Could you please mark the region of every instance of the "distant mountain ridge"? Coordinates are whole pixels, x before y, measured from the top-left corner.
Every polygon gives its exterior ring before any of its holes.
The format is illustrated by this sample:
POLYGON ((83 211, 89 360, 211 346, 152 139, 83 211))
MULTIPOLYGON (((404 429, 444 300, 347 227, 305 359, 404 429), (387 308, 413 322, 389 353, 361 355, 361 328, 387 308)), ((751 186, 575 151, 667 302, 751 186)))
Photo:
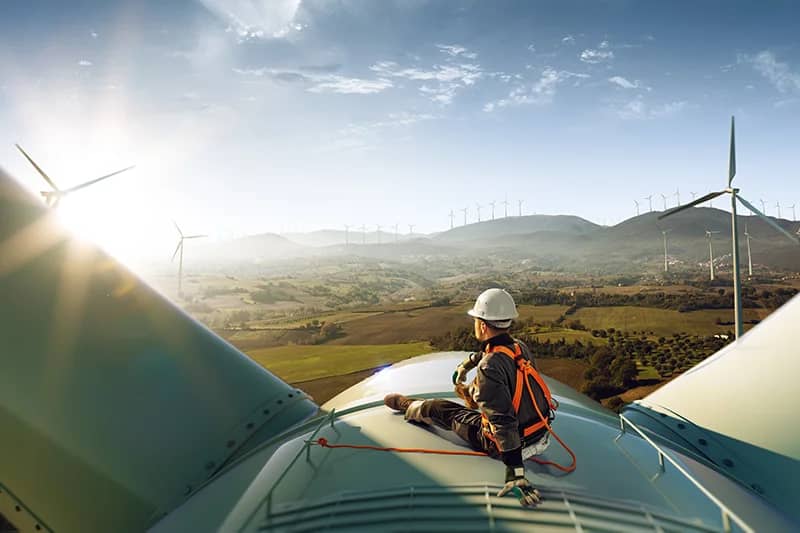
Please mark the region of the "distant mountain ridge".
MULTIPOLYGON (((197 247, 196 259, 212 264, 246 263, 251 264, 303 257, 360 257, 383 260, 412 260, 418 258, 450 256, 455 257, 485 253, 516 260, 531 259, 550 267, 568 269, 641 270, 644 264, 656 267, 663 262, 663 231, 667 231, 668 255, 674 260, 690 264, 708 261, 708 243, 705 234, 706 229, 719 232, 712 239, 716 259, 731 254, 730 229, 730 212, 698 206, 664 220, 658 220, 659 212, 644 213, 607 228, 573 215, 534 215, 499 218, 460 226, 435 234, 399 235, 396 243, 394 233, 351 230, 346 235, 350 245, 345 245, 345 231, 328 229, 305 233, 291 233, 283 236, 267 233, 197 247)), ((746 264, 745 226, 752 237, 751 246, 754 263, 792 270, 800 270, 800 246, 792 243, 756 216, 740 216, 741 264, 746 264)), ((783 219, 776 222, 793 234, 800 228, 800 224, 783 219)))

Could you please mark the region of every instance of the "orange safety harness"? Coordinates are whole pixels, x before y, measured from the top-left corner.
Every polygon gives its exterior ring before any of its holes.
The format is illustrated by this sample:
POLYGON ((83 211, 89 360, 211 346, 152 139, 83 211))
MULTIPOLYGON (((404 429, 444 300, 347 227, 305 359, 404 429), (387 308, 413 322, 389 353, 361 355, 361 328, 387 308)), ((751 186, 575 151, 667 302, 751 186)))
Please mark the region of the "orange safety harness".
MULTIPOLYGON (((549 423, 549 417, 545 417, 536 403, 529 377, 533 379, 541 388, 551 410, 555 410, 558 406, 554 401, 547 385, 527 358, 523 357, 519 345, 515 343, 515 348, 513 352, 505 346, 497 346, 489 349, 486 353, 499 352, 509 356, 517 363, 517 377, 515 391, 512 402, 517 413, 521 403, 523 384, 525 384, 540 420, 523 430, 524 436, 528 436, 545 427, 569 454, 572 459, 572 463, 566 467, 551 461, 547 461, 534 457, 528 458, 538 464, 551 466, 568 473, 576 469, 576 456, 572 451, 553 430, 549 423)), ((484 452, 429 449, 421 448, 408 448, 382 447, 369 445, 331 444, 324 438, 319 438, 315 441, 310 441, 311 444, 333 449, 339 448, 380 451, 403 453, 416 453, 467 456, 489 456, 484 452)), ((482 415, 483 426, 486 436, 496 443, 494 436, 490 433, 491 427, 486 416, 482 415)))
MULTIPOLYGON (((564 466, 550 461, 546 461, 533 457, 529 459, 543 465, 549 465, 565 472, 571 472, 575 470, 577 461, 574 453, 554 431, 550 425, 550 417, 543 414, 541 409, 537 402, 531 382, 532 379, 540 388, 550 412, 554 412, 558 407, 557 403, 553 400, 551 392, 539 373, 527 358, 523 356, 519 343, 514 343, 514 350, 502 345, 494 346, 487 346, 486 353, 501 353, 509 357, 515 362, 517 370, 515 387, 512 402, 515 411, 518 415, 523 395, 523 390, 527 390, 531 401, 540 419, 522 430, 523 437, 527 437, 544 428, 556 439, 572 458, 570 466, 564 466)), ((499 446, 494 435, 495 431, 486 414, 482 413, 483 434, 499 446)))

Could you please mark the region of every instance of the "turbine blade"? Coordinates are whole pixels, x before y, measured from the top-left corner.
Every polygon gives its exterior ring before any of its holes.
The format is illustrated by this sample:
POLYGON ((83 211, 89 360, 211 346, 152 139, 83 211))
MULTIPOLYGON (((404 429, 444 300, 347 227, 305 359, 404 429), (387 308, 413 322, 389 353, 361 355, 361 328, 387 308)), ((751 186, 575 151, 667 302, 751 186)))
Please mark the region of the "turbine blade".
POLYGON ((726 193, 728 191, 722 191, 714 192, 710 193, 687 204, 680 206, 674 208, 664 213, 658 217, 659 220, 677 213, 684 210, 705 202, 726 193))
POLYGON ((171 259, 173 262, 178 253, 183 243, 183 237, 179 242, 171 259))
POLYGON ((729 168, 729 176, 728 187, 730 187, 733 179, 736 173, 736 167, 735 144, 735 129, 734 118, 732 115, 731 120, 731 130, 730 145, 729 168))
POLYGON ((775 229, 783 234, 795 244, 800 244, 800 240, 795 236, 794 236, 771 219, 758 210, 751 204, 743 198, 737 194, 737 199, 746 207, 756 214, 763 220, 775 229))
POLYGON ((59 191, 58 187, 55 184, 49 177, 33 160, 22 148, 19 144, 15 144, 16 147, 30 163, 55 191, 59 191))
POLYGON ((65 194, 70 193, 89 186, 100 181, 104 180, 113 176, 134 168, 134 165, 129 167, 125 168, 103 176, 83 183, 79 185, 70 188, 63 191, 65 194))
POLYGON ((173 219, 172 221, 176 229, 183 239, 183 235, 184 236, 181 230, 177 224, 173 219))
POLYGON ((199 238, 208 237, 208 235, 191 235, 189 236, 185 236, 184 239, 192 239, 199 238))

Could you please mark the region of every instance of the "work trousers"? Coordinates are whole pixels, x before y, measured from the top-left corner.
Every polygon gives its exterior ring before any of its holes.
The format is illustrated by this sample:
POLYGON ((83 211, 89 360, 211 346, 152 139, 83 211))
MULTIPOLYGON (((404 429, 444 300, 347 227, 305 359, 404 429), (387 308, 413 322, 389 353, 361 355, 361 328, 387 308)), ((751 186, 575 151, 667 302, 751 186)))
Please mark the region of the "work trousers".
POLYGON ((499 458, 500 454, 495 443, 482 432, 482 418, 479 412, 452 401, 441 399, 424 400, 418 410, 414 412, 407 412, 407 418, 410 420, 430 422, 446 430, 451 430, 468 443, 474 450, 487 453, 490 457, 499 458))

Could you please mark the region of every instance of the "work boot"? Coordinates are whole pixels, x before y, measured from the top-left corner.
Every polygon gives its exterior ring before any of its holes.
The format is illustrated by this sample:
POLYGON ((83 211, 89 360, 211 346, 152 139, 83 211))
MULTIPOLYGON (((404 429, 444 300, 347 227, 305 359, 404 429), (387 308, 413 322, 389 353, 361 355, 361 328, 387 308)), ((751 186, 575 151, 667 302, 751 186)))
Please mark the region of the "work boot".
POLYGON ((406 397, 401 394, 397 393, 392 393, 385 396, 384 401, 385 405, 393 410, 398 411, 405 413, 412 402, 416 400, 416 399, 406 397))

